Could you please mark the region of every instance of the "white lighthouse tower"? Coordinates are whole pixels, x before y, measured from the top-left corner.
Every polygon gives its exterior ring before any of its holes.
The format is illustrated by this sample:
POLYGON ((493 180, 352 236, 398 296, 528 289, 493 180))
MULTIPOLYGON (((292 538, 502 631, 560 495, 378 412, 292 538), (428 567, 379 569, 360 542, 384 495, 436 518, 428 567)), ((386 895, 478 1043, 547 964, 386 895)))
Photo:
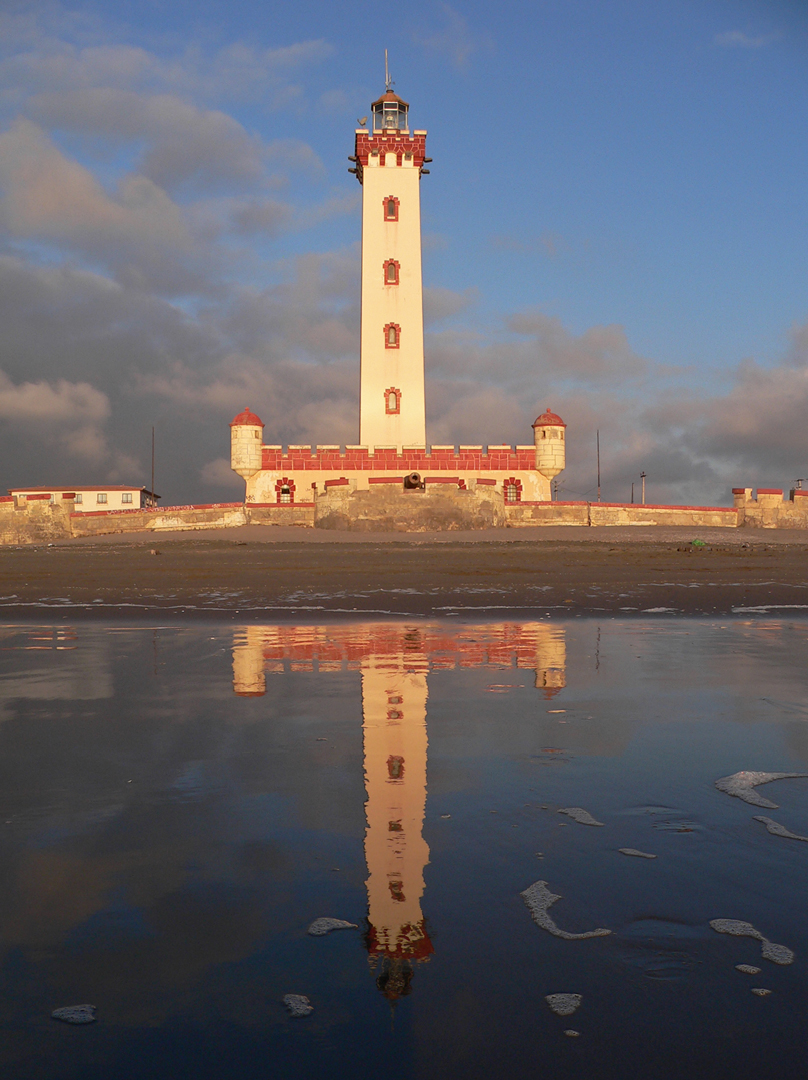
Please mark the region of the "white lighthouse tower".
POLYGON ((353 169, 363 187, 362 244, 360 443, 365 446, 426 447, 425 413, 420 201, 420 176, 424 172, 426 131, 409 129, 408 104, 392 92, 388 74, 385 94, 372 104, 371 128, 357 128, 353 169))

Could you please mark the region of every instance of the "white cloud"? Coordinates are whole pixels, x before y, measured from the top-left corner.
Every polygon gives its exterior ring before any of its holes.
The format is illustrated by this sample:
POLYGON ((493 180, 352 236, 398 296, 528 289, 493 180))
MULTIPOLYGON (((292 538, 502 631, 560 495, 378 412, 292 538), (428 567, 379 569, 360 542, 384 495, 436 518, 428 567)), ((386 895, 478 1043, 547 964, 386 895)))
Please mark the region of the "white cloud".
POLYGON ((425 36, 415 35, 415 41, 429 52, 447 55, 456 68, 466 67, 474 52, 489 42, 472 32, 465 17, 447 3, 441 3, 436 6, 442 17, 441 26, 425 36))
POLYGON ((722 47, 729 48, 758 49, 773 43, 780 38, 780 34, 776 32, 759 35, 750 35, 737 29, 717 34, 714 39, 716 44, 722 47))
POLYGON ((52 383, 44 381, 30 382, 15 385, 4 372, 0 371, 0 417, 9 424, 18 425, 67 423, 80 426, 89 421, 98 423, 106 420, 110 413, 110 405, 107 396, 86 383, 72 383, 62 379, 52 383))
POLYGON ((443 287, 431 286, 423 289, 424 319, 427 325, 455 315, 475 305, 479 300, 479 290, 473 287, 467 289, 460 292, 443 287))
POLYGON ((179 209, 159 187, 144 176, 129 176, 122 180, 116 198, 110 197, 90 172, 77 162, 64 156, 40 128, 27 121, 20 121, 0 137, 0 186, 3 190, 0 206, 0 222, 12 235, 69 241, 83 247, 95 248, 99 242, 127 243, 140 246, 146 243, 176 248, 189 246, 190 238, 179 209))
POLYGON ((20 101, 23 86, 26 93, 69 93, 79 89, 102 86, 124 90, 169 92, 204 100, 259 100, 270 107, 279 107, 296 100, 302 90, 291 81, 297 73, 322 61, 333 53, 333 47, 323 39, 305 41, 274 49, 261 49, 243 42, 235 42, 211 51, 193 42, 181 52, 163 55, 125 44, 81 45, 69 40, 69 32, 62 36, 51 34, 32 23, 18 23, 5 37, 7 50, 12 50, 16 38, 23 48, 0 61, 0 97, 7 101, 20 101))
POLYGON ((221 457, 206 463, 200 471, 200 478, 204 484, 214 487, 236 490, 243 490, 244 482, 240 476, 232 471, 229 459, 221 457))

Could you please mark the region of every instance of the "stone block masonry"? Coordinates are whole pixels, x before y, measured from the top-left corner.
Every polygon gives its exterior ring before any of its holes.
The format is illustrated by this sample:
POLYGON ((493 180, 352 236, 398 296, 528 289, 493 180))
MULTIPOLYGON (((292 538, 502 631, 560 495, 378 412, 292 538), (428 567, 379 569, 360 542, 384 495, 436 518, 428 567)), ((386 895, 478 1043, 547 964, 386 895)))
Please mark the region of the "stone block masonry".
POLYGON ((758 489, 754 499, 751 488, 734 489, 734 507, 712 507, 539 501, 505 502, 502 485, 489 478, 471 478, 461 487, 462 476, 428 477, 425 489, 405 490, 402 476, 378 478, 395 481, 361 488, 354 479, 340 478, 329 481, 308 500, 292 503, 228 503, 74 513, 71 500, 18 500, 0 496, 0 545, 41 544, 74 537, 135 532, 192 531, 264 524, 359 531, 389 531, 416 532, 505 527, 568 526, 675 526, 694 529, 747 527, 808 529, 808 492, 794 491, 785 499, 781 489, 758 489))

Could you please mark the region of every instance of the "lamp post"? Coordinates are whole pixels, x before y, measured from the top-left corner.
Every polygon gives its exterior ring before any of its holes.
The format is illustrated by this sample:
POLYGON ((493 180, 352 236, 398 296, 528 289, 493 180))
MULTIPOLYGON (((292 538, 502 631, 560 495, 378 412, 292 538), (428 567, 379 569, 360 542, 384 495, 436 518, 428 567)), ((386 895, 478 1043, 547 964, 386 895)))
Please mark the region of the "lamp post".
POLYGON ((641 497, 642 505, 645 505, 646 501, 645 482, 646 478, 646 474, 643 470, 640 475, 641 475, 642 487, 642 492, 641 497))

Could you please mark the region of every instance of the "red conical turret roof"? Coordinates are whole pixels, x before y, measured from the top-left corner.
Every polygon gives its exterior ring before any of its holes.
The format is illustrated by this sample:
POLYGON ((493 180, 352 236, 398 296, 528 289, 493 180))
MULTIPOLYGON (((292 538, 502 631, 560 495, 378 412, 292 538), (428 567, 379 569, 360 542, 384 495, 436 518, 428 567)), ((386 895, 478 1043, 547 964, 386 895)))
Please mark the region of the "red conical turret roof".
POLYGON ((538 417, 532 426, 533 428, 547 426, 555 426, 566 427, 566 425, 560 417, 547 408, 545 412, 538 417))
POLYGON ((264 427, 262 420, 257 415, 250 411, 249 407, 245 406, 244 411, 236 416, 233 420, 230 426, 240 425, 244 425, 264 427))

